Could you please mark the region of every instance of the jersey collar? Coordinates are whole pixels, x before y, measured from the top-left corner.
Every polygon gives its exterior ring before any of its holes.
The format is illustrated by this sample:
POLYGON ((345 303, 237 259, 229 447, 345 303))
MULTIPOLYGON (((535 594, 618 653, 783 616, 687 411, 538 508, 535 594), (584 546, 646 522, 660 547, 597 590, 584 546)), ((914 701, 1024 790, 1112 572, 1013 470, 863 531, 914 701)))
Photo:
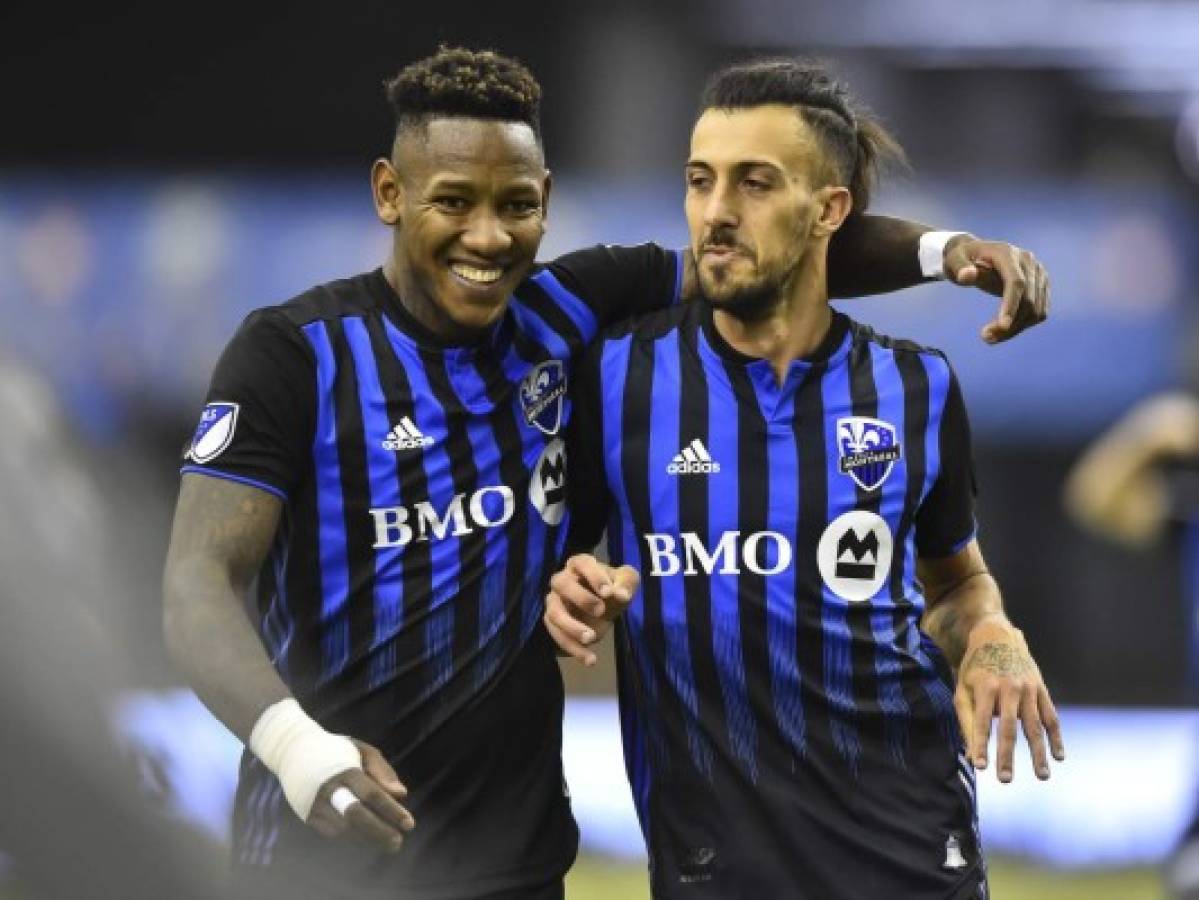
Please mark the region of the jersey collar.
MULTIPOLYGON (((817 364, 824 363, 830 367, 837 365, 848 355, 851 342, 850 338, 851 322, 848 316, 834 309, 829 329, 818 347, 811 353, 795 361, 805 368, 817 364)), ((720 357, 742 366, 769 367, 769 363, 764 359, 746 354, 736 349, 725 340, 715 325, 712 305, 705 299, 701 298, 694 301, 697 305, 706 343, 720 357)))

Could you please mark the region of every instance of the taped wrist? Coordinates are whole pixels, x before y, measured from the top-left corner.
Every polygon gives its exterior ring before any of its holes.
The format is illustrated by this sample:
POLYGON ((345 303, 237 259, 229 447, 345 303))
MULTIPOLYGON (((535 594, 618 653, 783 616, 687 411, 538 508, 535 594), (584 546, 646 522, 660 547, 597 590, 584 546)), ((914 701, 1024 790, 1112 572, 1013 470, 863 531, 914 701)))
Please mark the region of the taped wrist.
POLYGON ((353 742, 345 736, 331 734, 306 714, 294 698, 287 698, 272 705, 263 712, 250 733, 249 748, 279 780, 289 804, 302 821, 306 821, 321 786, 330 778, 352 768, 361 768, 361 757, 353 742))

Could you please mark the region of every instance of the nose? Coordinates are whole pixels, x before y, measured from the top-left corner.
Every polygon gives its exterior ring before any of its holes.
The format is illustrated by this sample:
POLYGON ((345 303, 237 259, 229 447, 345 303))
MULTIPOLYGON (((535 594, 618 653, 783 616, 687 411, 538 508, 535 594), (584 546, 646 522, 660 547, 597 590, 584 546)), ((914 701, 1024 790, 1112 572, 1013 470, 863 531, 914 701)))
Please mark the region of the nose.
POLYGON ((739 212, 736 191, 730 183, 723 180, 718 180, 709 195, 703 211, 705 227, 710 231, 720 228, 735 227, 739 224, 739 212))
POLYGON ((461 238, 464 248, 486 258, 493 258, 507 251, 512 246, 512 238, 500 217, 490 210, 480 209, 472 215, 461 238))

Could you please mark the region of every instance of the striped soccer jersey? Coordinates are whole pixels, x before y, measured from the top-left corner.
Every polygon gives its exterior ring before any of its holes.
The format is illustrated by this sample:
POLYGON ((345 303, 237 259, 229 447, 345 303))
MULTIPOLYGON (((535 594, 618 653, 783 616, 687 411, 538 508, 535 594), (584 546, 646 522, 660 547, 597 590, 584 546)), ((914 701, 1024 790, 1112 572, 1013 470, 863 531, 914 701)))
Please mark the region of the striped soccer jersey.
POLYGON ((743 356, 719 336, 706 300, 611 329, 587 352, 575 381, 575 408, 571 426, 572 550, 591 547, 607 527, 609 558, 641 572, 641 589, 618 624, 616 640, 626 764, 649 853, 656 898, 974 898, 986 892, 975 817, 973 774, 961 755, 948 666, 918 625, 924 604, 915 574, 915 558, 952 556, 974 536, 973 479, 966 415, 954 376, 942 354, 882 336, 836 312, 828 336, 813 356, 793 362, 781 386, 768 361, 743 356))
POLYGON ((264 867, 297 875, 320 894, 366 896, 463 897, 524 888, 561 877, 577 850, 577 832, 564 791, 560 759, 562 687, 554 652, 540 622, 548 577, 558 567, 566 534, 564 430, 572 407, 566 393, 570 361, 605 324, 677 299, 681 268, 678 254, 647 244, 636 248, 598 247, 571 254, 537 270, 518 288, 501 320, 475 346, 445 346, 408 315, 380 271, 325 285, 250 315, 217 364, 207 404, 182 470, 247 483, 285 500, 284 519, 256 587, 260 631, 274 664, 304 708, 327 728, 378 745, 410 790, 408 804, 418 824, 397 856, 386 858, 347 841, 329 842, 301 823, 283 803, 278 782, 249 752, 244 756, 235 811, 235 863, 257 878, 264 867))

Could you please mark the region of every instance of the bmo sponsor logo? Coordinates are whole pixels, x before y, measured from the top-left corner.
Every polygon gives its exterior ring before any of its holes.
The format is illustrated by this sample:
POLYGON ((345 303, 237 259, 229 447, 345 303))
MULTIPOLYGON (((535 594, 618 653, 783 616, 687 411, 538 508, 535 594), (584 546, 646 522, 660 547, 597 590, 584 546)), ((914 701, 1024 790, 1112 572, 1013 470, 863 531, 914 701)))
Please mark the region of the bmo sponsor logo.
MULTIPOLYGON (((467 535, 478 529, 504 526, 512 519, 516 510, 516 497, 513 489, 505 485, 482 487, 471 494, 456 493, 445 509, 439 509, 427 500, 408 506, 373 508, 369 510, 374 526, 374 549, 403 547, 411 543, 467 535)), ((546 444, 530 475, 527 500, 548 526, 559 526, 565 517, 567 473, 566 447, 559 437, 546 444)))
POLYGON ((701 537, 693 532, 683 532, 677 538, 671 534, 645 534, 651 576, 668 577, 678 575, 736 575, 746 572, 759 575, 775 575, 787 570, 793 561, 793 549, 791 543, 783 534, 773 531, 759 531, 742 535, 741 531, 725 531, 711 550, 701 537))
POLYGON ((469 534, 478 528, 500 527, 512 519, 515 509, 515 498, 512 489, 503 484, 479 489, 468 497, 464 494, 456 494, 446 509, 439 512, 430 501, 422 501, 410 507, 371 508, 370 514, 375 524, 375 549, 402 547, 414 542, 469 534))

